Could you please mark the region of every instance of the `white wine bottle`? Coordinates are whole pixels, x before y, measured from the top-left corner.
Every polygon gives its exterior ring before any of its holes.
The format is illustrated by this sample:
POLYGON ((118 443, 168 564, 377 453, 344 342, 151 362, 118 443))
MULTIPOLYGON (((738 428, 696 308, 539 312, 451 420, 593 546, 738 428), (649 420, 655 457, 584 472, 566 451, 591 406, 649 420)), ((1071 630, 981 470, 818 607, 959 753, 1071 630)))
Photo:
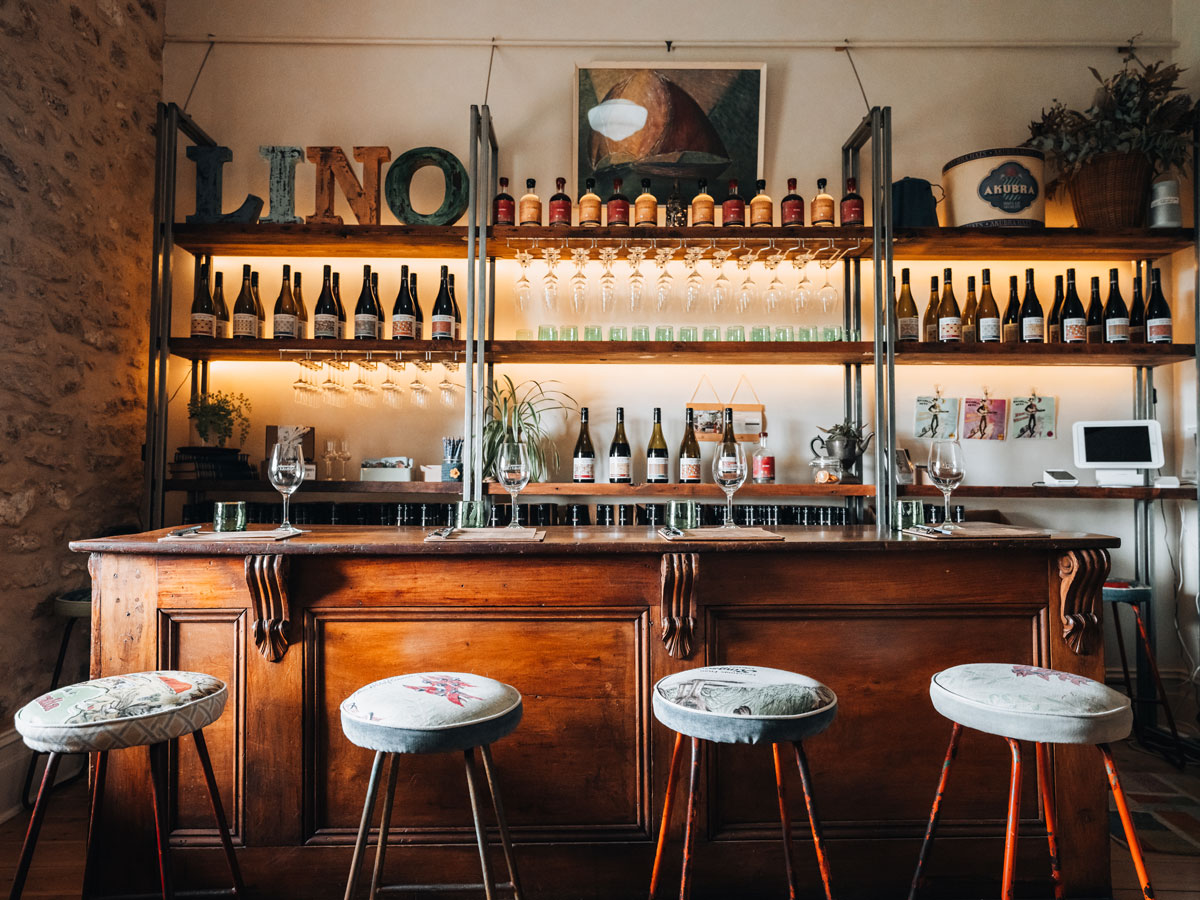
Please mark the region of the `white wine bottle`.
POLYGON ((989 343, 1000 342, 1002 333, 999 309, 992 292, 990 282, 990 269, 984 268, 981 274, 981 290, 976 319, 977 325, 976 337, 979 343, 989 343))
POLYGON ((323 268, 323 282, 321 291, 313 313, 313 339, 337 339, 341 337, 341 322, 337 303, 332 286, 331 266, 326 264, 323 268))
POLYGON ((656 406, 653 410, 653 428, 646 452, 646 483, 652 484, 669 483, 669 450, 662 431, 661 422, 661 409, 656 406))
POLYGON ((953 291, 951 280, 952 272, 951 268, 945 268, 943 275, 943 287, 941 299, 938 308, 938 329, 937 338, 940 343, 962 343, 962 323, 961 312, 953 291))
POLYGON ((622 407, 616 407, 616 426, 609 450, 608 479, 610 483, 631 483, 631 450, 624 426, 624 412, 622 407))
POLYGON ((216 309, 212 296, 209 290, 209 279, 207 263, 201 262, 198 268, 193 300, 190 315, 190 337, 216 337, 217 320, 216 309))
POLYGON ((696 438, 694 426, 694 411, 690 407, 686 409, 684 434, 679 451, 679 484, 697 484, 701 482, 701 458, 699 444, 696 438))
POLYGON ((274 306, 272 322, 273 339, 296 339, 298 320, 297 310, 291 289, 291 275, 290 266, 285 264, 283 268, 282 281, 280 291, 274 306))
POLYGON ((910 272, 909 268, 902 268, 900 295, 896 302, 897 341, 902 342, 916 342, 920 340, 920 314, 911 293, 910 284, 910 272))
POLYGON ((235 301, 233 312, 233 337, 247 339, 257 338, 259 319, 252 289, 252 274, 250 265, 243 265, 243 281, 241 289, 235 301))
POLYGON ((595 483, 595 451, 590 435, 588 421, 589 415, 588 408, 582 407, 580 411, 580 426, 579 435, 572 456, 572 469, 573 483, 595 483))

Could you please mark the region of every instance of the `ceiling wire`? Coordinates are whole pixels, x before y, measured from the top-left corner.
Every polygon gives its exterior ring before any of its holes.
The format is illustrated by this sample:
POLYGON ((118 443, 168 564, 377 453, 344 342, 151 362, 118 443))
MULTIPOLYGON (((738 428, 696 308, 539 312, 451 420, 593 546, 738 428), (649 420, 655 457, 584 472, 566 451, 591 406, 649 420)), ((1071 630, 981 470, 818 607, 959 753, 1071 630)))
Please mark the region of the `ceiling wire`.
POLYGON ((191 99, 199 79, 209 57, 216 43, 215 36, 209 33, 208 37, 210 38, 207 49, 201 61, 194 79, 182 109, 185 113, 191 99))
POLYGON ((839 48, 846 56, 851 66, 862 95, 868 114, 872 108, 869 102, 860 76, 852 56, 849 40, 847 39, 843 48, 839 48))
POLYGON ((491 48, 490 52, 483 104, 485 107, 488 102, 488 98, 490 90, 490 82, 492 73, 495 54, 497 48, 496 39, 494 36, 491 40, 491 48))

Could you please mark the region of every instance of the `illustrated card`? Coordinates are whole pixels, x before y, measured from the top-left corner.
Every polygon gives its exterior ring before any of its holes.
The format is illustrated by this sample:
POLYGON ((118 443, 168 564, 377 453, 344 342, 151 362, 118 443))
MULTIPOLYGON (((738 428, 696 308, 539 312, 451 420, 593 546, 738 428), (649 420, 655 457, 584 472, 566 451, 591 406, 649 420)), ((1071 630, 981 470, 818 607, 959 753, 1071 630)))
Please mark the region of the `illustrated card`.
POLYGON ((914 436, 923 439, 957 439, 960 403, 959 398, 948 398, 937 396, 917 396, 915 403, 915 415, 914 436))
POLYGON ((1057 439, 1056 419, 1057 415, 1057 405, 1055 397, 1044 397, 1036 396, 1014 397, 1011 401, 1011 422, 1009 430, 1013 439, 1057 439))
POLYGON ((963 403, 963 437, 968 440, 1004 440, 1006 436, 1007 423, 1008 401, 1003 399, 977 398, 964 398, 963 403))

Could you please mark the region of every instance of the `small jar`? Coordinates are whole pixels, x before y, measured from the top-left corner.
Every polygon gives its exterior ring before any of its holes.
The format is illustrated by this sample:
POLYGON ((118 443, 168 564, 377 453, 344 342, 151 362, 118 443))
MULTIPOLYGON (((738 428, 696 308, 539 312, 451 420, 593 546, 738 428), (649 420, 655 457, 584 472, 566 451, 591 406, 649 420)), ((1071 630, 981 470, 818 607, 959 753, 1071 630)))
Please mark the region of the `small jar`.
POLYGON ((840 460, 832 457, 816 457, 810 461, 810 468, 812 475, 812 483, 817 484, 837 484, 843 481, 843 468, 840 460))

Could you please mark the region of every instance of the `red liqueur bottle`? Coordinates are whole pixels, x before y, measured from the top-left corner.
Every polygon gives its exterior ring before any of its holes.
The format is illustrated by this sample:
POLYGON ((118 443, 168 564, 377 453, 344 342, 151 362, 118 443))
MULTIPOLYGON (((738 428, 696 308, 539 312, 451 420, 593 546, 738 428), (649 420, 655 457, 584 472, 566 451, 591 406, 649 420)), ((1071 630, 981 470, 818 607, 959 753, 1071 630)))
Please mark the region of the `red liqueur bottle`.
POLYGON ((549 226, 564 226, 569 227, 572 223, 572 202, 570 196, 565 193, 566 178, 558 177, 556 181, 556 192, 549 200, 549 226))
POLYGON ((746 226, 746 217, 745 202, 738 192, 738 183, 736 179, 731 179, 728 184, 728 193, 722 204, 722 225, 726 227, 737 226, 742 227, 746 226))
POLYGON ((499 192, 493 200, 493 225, 510 226, 515 225, 516 206, 513 196, 507 192, 509 180, 502 176, 499 180, 499 192))

